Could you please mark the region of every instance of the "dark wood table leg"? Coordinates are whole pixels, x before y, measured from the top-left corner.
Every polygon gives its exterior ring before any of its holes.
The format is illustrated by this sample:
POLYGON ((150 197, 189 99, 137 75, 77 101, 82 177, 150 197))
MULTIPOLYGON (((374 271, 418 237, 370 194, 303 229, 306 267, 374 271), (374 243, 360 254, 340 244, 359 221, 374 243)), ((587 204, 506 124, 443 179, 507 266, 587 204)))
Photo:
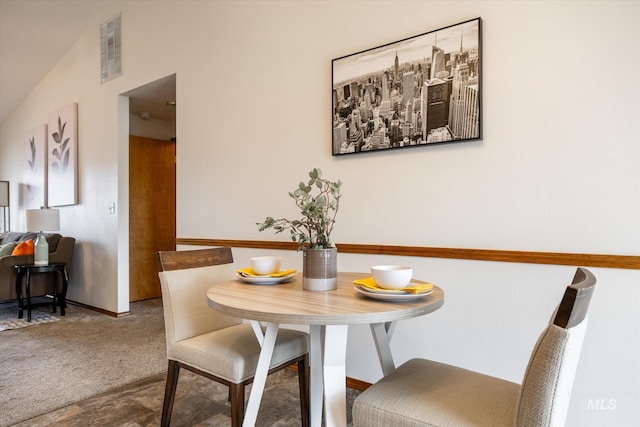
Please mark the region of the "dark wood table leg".
POLYGON ((24 304, 23 306, 22 283, 22 279, 24 270, 18 266, 16 266, 16 284, 15 282, 16 293, 18 300, 18 319, 23 319, 24 304))
POLYGON ((25 288, 26 292, 27 308, 27 321, 31 323, 32 317, 31 295, 30 288, 30 269, 27 268, 26 271, 25 288))
POLYGON ((53 273, 55 276, 53 294, 53 313, 56 313, 56 305, 60 306, 61 315, 66 315, 66 296, 68 288, 68 276, 65 264, 53 264, 49 265, 30 265, 16 266, 16 291, 18 299, 19 312, 17 317, 22 319, 25 306, 24 300, 26 296, 26 306, 28 321, 31 322, 32 316, 32 308, 44 305, 48 305, 48 303, 32 303, 31 298, 30 279, 32 274, 49 274, 53 273), (62 290, 58 293, 58 273, 62 282, 62 290), (25 286, 25 295, 22 294, 22 282, 24 276, 25 286))
POLYGON ((68 276, 65 265, 61 265, 60 270, 59 270, 62 278, 62 282, 63 286, 62 290, 62 294, 58 296, 60 307, 61 315, 65 317, 66 299, 66 295, 68 287, 68 276))

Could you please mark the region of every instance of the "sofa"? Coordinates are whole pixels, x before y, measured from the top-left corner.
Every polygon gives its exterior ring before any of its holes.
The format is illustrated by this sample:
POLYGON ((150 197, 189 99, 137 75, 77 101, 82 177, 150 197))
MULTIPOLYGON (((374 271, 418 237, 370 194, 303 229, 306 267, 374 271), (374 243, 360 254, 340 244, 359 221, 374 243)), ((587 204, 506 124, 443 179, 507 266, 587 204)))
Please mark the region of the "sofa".
MULTIPOLYGON (((37 233, 8 231, 0 234, 0 302, 17 299, 15 287, 16 276, 15 265, 33 264, 34 259, 33 255, 9 255, 13 248, 20 242, 37 239, 37 233)), ((75 244, 75 238, 68 237, 53 233, 44 233, 49 246, 49 263, 65 263, 68 275, 70 273, 73 253, 75 244)), ((52 293, 54 284, 60 293, 62 289, 62 282, 58 275, 50 274, 36 274, 31 277, 31 296, 38 296, 52 293)))

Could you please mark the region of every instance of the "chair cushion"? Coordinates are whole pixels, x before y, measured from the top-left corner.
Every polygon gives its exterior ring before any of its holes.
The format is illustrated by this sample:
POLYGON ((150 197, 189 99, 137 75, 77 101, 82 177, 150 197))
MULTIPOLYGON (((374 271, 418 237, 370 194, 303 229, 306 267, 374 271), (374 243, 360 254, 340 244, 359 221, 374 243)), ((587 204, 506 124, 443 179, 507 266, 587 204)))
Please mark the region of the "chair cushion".
POLYGON ((31 240, 35 241, 37 238, 39 233, 33 232, 25 232, 20 235, 18 241, 21 242, 31 240))
POLYGON ((34 253, 34 244, 33 240, 29 240, 25 241, 22 241, 16 245, 11 254, 12 256, 25 255, 33 255, 34 253))
POLYGON ((370 387, 357 398, 353 407, 354 427, 370 427, 377 426, 392 427, 441 426, 513 426, 515 418, 520 385, 511 382, 453 366, 422 359, 412 359, 370 387))
POLYGON ((10 256, 17 245, 17 242, 11 242, 4 244, 0 245, 0 257, 6 256, 10 256))
MULTIPOLYGON (((235 383, 239 383, 254 375, 260 351, 260 346, 252 329, 249 324, 240 324, 176 342, 168 351, 168 358, 196 368, 235 383)), ((270 367, 274 367, 308 352, 308 335, 303 332, 280 328, 278 332, 270 367)))
POLYGON ((21 237, 26 233, 22 232, 18 232, 8 231, 1 234, 1 240, 3 244, 9 243, 12 242, 19 242, 21 237))

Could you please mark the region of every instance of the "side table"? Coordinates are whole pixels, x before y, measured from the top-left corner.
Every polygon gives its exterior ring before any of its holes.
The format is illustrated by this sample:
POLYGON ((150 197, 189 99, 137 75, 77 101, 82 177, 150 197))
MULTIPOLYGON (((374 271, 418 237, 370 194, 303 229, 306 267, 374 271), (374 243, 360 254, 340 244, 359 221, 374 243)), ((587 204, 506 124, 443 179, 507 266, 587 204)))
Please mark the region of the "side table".
POLYGON ((68 277, 66 269, 66 264, 62 263, 45 265, 21 265, 15 266, 16 272, 16 292, 18 299, 19 310, 18 315, 19 320, 23 317, 23 312, 25 308, 22 291, 22 280, 25 276, 26 310, 27 308, 27 321, 31 323, 31 317, 32 307, 47 305, 52 304, 48 302, 32 304, 31 299, 30 279, 32 274, 49 273, 55 273, 60 275, 62 280, 62 292, 58 294, 58 287, 56 282, 53 291, 53 313, 56 313, 56 304, 60 306, 61 315, 65 316, 66 300, 66 296, 68 285, 68 277))

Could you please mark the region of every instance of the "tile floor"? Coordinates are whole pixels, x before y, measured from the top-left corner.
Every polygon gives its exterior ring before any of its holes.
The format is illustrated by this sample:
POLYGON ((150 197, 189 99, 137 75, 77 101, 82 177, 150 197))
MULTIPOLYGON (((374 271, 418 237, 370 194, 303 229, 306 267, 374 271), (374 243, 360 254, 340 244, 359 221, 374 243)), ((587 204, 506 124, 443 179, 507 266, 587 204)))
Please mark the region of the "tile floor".
MULTIPOLYGON (((160 421, 165 381, 165 375, 161 374, 115 390, 102 394, 15 425, 15 427, 42 427, 46 426, 77 427, 99 426, 110 427, 158 426, 160 421)), ((227 388, 188 371, 182 369, 178 385, 172 418, 172 426, 211 426, 222 427, 231 426, 227 396, 227 388)), ((264 395, 256 426, 288 427, 300 425, 297 373, 289 368, 269 376, 265 389, 264 395)), ((350 408, 359 391, 348 389, 347 404, 350 423, 350 408)))

